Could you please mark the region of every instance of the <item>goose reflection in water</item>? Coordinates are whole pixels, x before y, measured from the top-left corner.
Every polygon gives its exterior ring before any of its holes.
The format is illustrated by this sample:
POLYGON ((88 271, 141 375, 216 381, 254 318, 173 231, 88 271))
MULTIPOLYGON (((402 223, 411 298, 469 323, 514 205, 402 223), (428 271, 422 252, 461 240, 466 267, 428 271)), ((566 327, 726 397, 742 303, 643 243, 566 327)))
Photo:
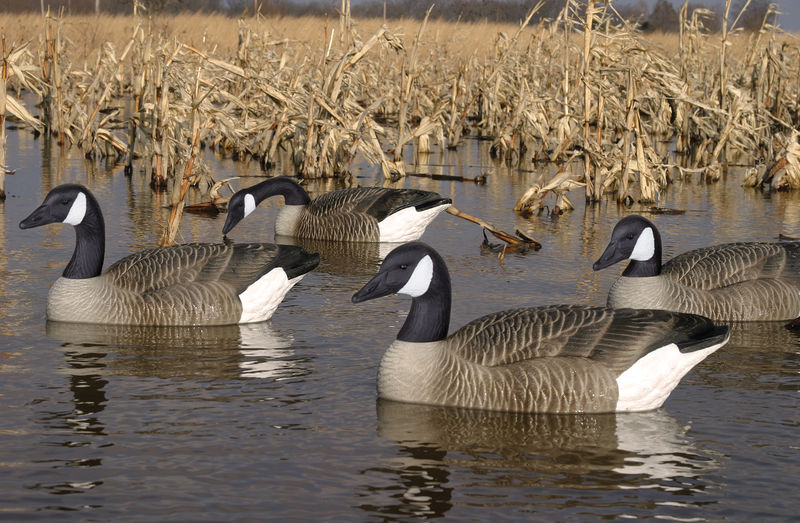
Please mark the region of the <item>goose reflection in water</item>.
MULTIPOLYGON (((695 379, 702 379, 704 386, 718 394, 742 395, 745 391, 768 391, 773 394, 784 394, 800 391, 800 380, 796 379, 800 371, 800 326, 795 325, 790 328, 783 322, 731 322, 730 327, 731 337, 725 352, 720 354, 696 374, 695 379)), ((775 397, 772 402, 781 402, 780 397, 775 397)), ((740 398, 736 398, 738 407, 742 406, 740 398)))
POLYGON ((280 380, 309 374, 307 359, 298 357, 292 347, 292 340, 277 332, 270 322, 206 327, 79 324, 52 321, 47 323, 46 332, 49 337, 61 342, 66 359, 65 372, 70 374, 119 375, 165 378, 177 377, 222 379, 236 377, 280 380))
POLYGON ((316 270, 335 275, 350 276, 372 276, 377 270, 382 260, 399 244, 382 242, 347 242, 310 239, 276 235, 275 240, 276 244, 295 245, 320 254, 321 263, 316 270))
MULTIPOLYGON (((421 405, 378 400, 378 431, 380 436, 396 445, 397 458, 364 472, 371 481, 364 496, 378 502, 361 504, 364 511, 386 515, 442 516, 452 507, 455 494, 465 504, 503 504, 496 488, 539 487, 530 491, 531 504, 542 503, 566 507, 575 500, 569 496, 553 497, 553 489, 577 489, 581 491, 650 488, 666 491, 679 490, 687 482, 702 482, 701 475, 718 467, 716 458, 696 449, 684 426, 662 409, 640 413, 583 415, 524 414, 421 405), (491 487, 492 499, 486 499, 480 493, 491 487)), ((696 503, 695 499, 680 499, 677 503, 696 503)))

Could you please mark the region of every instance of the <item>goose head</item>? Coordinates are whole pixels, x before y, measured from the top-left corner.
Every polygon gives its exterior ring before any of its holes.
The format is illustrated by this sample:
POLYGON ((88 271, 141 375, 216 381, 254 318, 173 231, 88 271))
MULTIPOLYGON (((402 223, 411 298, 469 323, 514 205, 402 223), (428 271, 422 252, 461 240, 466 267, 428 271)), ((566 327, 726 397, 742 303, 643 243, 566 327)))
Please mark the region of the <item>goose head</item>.
POLYGON ((307 193, 298 182, 288 177, 281 176, 269 179, 237 192, 229 199, 226 219, 223 229, 223 234, 227 234, 231 230, 243 219, 253 212, 262 201, 272 196, 282 195, 286 205, 306 205, 311 201, 307 193))
POLYGON ((661 269, 661 245, 660 234, 653 223, 639 215, 629 215, 620 220, 613 229, 610 242, 601 256, 593 265, 593 270, 601 270, 623 260, 632 260, 623 273, 624 276, 641 277, 660 275, 661 269))
POLYGON ((227 216, 222 230, 223 234, 227 234, 231 230, 243 219, 254 211, 256 206, 255 200, 253 194, 249 190, 245 189, 239 191, 232 196, 229 201, 227 207, 227 216))
POLYGON ((77 184, 64 184, 56 187, 47 194, 42 204, 27 217, 21 221, 19 225, 22 230, 54 223, 66 223, 74 226, 78 226, 84 223, 88 216, 92 217, 98 207, 96 200, 86 188, 77 184))
POLYGON ((412 297, 412 306, 405 323, 397 337, 400 341, 421 342, 436 341, 446 338, 449 325, 451 295, 450 278, 444 260, 434 249, 422 242, 410 242, 394 249, 386 257, 382 263, 377 274, 351 297, 354 304, 393 294, 404 294, 412 297))
POLYGON ((46 196, 42 204, 18 224, 22 230, 55 223, 65 223, 73 226, 76 232, 76 246, 72 258, 64 271, 63 276, 69 278, 87 278, 97 276, 101 273, 103 263, 105 235, 103 217, 98 202, 87 188, 78 184, 62 184, 52 189, 46 196))

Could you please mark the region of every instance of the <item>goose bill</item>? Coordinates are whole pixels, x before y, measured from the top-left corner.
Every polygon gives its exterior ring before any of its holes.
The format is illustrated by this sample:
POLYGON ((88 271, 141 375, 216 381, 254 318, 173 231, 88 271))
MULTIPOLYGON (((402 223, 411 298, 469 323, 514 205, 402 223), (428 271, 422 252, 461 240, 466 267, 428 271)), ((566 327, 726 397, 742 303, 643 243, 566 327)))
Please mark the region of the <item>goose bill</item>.
POLYGON ((27 217, 20 222, 19 227, 22 229, 28 229, 62 221, 52 215, 50 206, 43 204, 36 209, 27 217))
POLYGON ((617 246, 616 242, 612 242, 607 247, 599 259, 593 264, 594 271, 603 269, 628 258, 628 256, 620 252, 617 246))
POLYGON ((387 273, 383 272, 380 272, 368 282, 357 292, 352 297, 352 303, 358 303, 386 296, 395 293, 397 289, 397 287, 389 283, 387 273))

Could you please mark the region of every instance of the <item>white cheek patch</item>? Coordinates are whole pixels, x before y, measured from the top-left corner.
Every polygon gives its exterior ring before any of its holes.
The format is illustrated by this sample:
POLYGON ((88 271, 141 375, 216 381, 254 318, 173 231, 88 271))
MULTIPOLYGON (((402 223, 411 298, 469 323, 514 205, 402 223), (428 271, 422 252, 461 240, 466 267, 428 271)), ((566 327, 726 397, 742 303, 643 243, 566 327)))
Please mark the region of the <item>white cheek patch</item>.
POLYGON ((86 203, 86 197, 83 192, 79 192, 73 203, 67 216, 62 222, 68 224, 75 226, 79 225, 81 223, 85 216, 87 204, 86 203))
POLYGON ((426 293, 432 280, 433 262, 429 255, 427 255, 419 261, 407 283, 396 293, 400 294, 405 294, 413 297, 417 297, 426 293))
POLYGON ((629 259, 639 261, 645 261, 649 260, 654 256, 655 246, 654 234, 652 228, 648 227, 641 232, 632 252, 629 259))
POLYGON ((256 207, 256 203, 253 195, 248 193, 244 197, 244 217, 246 217, 254 211, 256 207))

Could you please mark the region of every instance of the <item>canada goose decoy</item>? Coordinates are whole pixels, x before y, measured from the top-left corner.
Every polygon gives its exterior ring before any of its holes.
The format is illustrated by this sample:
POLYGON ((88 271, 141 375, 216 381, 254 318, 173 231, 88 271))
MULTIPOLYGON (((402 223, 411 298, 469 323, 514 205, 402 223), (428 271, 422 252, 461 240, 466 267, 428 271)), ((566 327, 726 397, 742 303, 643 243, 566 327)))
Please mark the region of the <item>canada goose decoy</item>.
POLYGON ((450 278, 444 261, 436 251, 422 242, 412 242, 394 249, 383 262, 377 275, 351 298, 356 303, 396 293, 412 295, 411 309, 397 337, 382 358, 377 379, 378 395, 383 398, 403 402, 507 411, 569 413, 587 412, 640 411, 658 408, 685 374, 695 365, 727 342, 729 335, 727 327, 715 327, 710 320, 701 316, 654 310, 620 310, 598 307, 558 305, 506 310, 475 319, 448 336, 451 295, 450 278))
POLYGON ((240 221, 252 212, 265 199, 275 195, 283 195, 285 204, 276 218, 275 235, 321 240, 365 242, 404 242, 418 239, 432 220, 452 203, 449 198, 445 198, 434 192, 412 189, 400 189, 373 187, 351 188, 329 192, 312 200, 298 182, 288 177, 275 177, 241 190, 233 195, 228 204, 228 212, 222 234, 226 234, 240 221))
POLYGON ((800 316, 800 242, 770 243, 755 242, 722 244, 686 252, 661 265, 662 246, 659 232, 653 223, 639 215, 629 215, 620 220, 614 228, 609 245, 593 266, 594 270, 600 270, 620 261, 630 259, 630 263, 609 290, 607 306, 614 307, 652 308, 700 314, 717 321, 765 321, 790 320, 800 316))
POLYGON ((229 242, 218 244, 197 243, 139 251, 118 261, 102 272, 105 249, 104 220, 98 202, 87 188, 77 184, 63 184, 52 189, 39 207, 19 224, 24 229, 60 222, 73 225, 76 232, 76 245, 71 259, 60 278, 50 288, 47 303, 47 316, 50 320, 71 322, 146 325, 220 325, 263 321, 269 318, 292 286, 319 264, 319 257, 298 247, 259 243, 236 244, 229 242))

